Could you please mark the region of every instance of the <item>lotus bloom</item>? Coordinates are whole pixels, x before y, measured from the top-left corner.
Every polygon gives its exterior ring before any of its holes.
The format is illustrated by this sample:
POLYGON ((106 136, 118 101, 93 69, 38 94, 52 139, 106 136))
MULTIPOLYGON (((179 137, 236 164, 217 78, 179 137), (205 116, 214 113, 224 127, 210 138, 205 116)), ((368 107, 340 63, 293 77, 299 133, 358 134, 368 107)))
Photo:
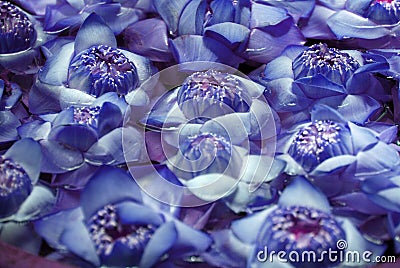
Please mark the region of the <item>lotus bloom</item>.
POLYGON ((148 78, 153 71, 149 61, 142 57, 121 49, 117 48, 116 40, 112 31, 98 15, 92 14, 85 21, 79 31, 74 42, 70 42, 60 39, 48 44, 47 53, 49 57, 44 66, 39 72, 37 80, 30 93, 30 110, 34 113, 59 112, 63 108, 73 105, 89 105, 98 97, 108 92, 115 92, 123 96, 136 89, 138 85, 148 78))
MULTIPOLYGON (((258 3, 251 1, 238 1, 225 0, 221 1, 153 1, 154 7, 162 20, 153 18, 137 22, 128 27, 124 33, 129 49, 137 53, 141 53, 159 61, 169 61, 171 57, 171 52, 178 63, 198 61, 212 61, 226 64, 235 67, 245 60, 260 62, 268 62, 276 56, 289 44, 302 44, 305 40, 296 25, 294 20, 286 10, 273 4, 268 5, 268 1, 258 3), (153 38, 154 34, 147 34, 150 27, 160 38, 153 38)), ((292 7, 297 6, 288 4, 292 7)))
MULTIPOLYGON (((275 136, 275 123, 273 119, 278 119, 265 101, 262 95, 263 88, 255 83, 244 77, 227 72, 214 69, 208 69, 210 70, 194 71, 189 76, 183 71, 176 70, 186 76, 180 85, 158 98, 148 115, 142 121, 149 127, 157 129, 171 129, 176 128, 185 123, 204 124, 203 130, 215 128, 225 128, 229 135, 232 135, 241 142, 249 137, 252 141, 267 139, 275 136)), ((201 61, 197 64, 191 64, 189 68, 195 69, 202 66, 201 61)), ((165 71, 168 72, 173 72, 175 68, 165 71)), ((276 127, 279 128, 279 122, 276 127)), ((161 81, 165 83, 169 81, 161 81)))
POLYGON ((373 72, 377 72, 383 68, 382 64, 372 64, 367 61, 360 52, 352 50, 338 50, 321 43, 306 47, 290 47, 285 50, 282 55, 266 65, 264 70, 260 75, 260 83, 266 86, 264 94, 274 109, 279 113, 296 112, 307 112, 312 105, 319 103, 328 105, 335 109, 350 121, 360 124, 366 123, 370 117, 382 107, 381 102, 390 100, 390 94, 379 80, 374 76, 373 72))
MULTIPOLYGON (((100 166, 104 164, 117 165, 125 162, 122 145, 122 127, 123 115, 127 107, 127 103, 114 92, 109 92, 96 99, 91 105, 85 106, 70 106, 59 113, 42 115, 40 119, 32 120, 19 127, 18 131, 21 137, 30 137, 40 142, 43 152, 42 172, 57 174, 62 174, 68 172, 73 176, 73 171, 80 172, 80 179, 71 184, 70 180, 61 176, 63 179, 57 177, 55 180, 64 185, 69 185, 69 187, 80 188, 84 185, 93 169, 88 166, 100 166), (86 174, 85 170, 90 173, 86 174), (81 169, 84 171, 77 171, 81 169)), ((136 156, 140 155, 141 151, 142 138, 140 134, 132 128, 125 128, 126 133, 129 133, 131 141, 134 141, 136 156)))
POLYGON ((7 1, 0 1, 0 7, 2 11, 1 17, 0 30, 1 41, 0 46, 0 65, 16 73, 29 73, 36 72, 38 67, 38 62, 39 52, 37 48, 45 42, 49 38, 44 33, 40 23, 31 15, 19 7, 7 1))
POLYGON ((102 17, 106 23, 112 30, 116 34, 118 34, 129 25, 141 19, 150 8, 150 1, 146 0, 139 3, 130 1, 113 1, 89 0, 72 2, 63 0, 52 4, 48 4, 45 12, 44 27, 45 30, 51 32, 59 32, 66 29, 70 29, 72 30, 78 28, 91 13, 95 13, 102 17))
POLYGON ((291 129, 278 140, 278 151, 285 154, 281 156, 288 162, 286 172, 293 175, 296 174, 306 175, 310 178, 329 196, 336 195, 354 190, 356 186, 355 182, 359 176, 376 175, 395 170, 400 160, 399 156, 396 150, 386 143, 391 143, 396 134, 397 128, 393 127, 386 129, 393 134, 386 133, 382 135, 378 132, 372 129, 358 126, 352 123, 347 121, 339 114, 327 106, 323 105, 316 105, 311 113, 311 121, 306 123, 300 124, 291 129), (381 155, 385 155, 385 159, 380 158, 381 155), (388 137, 387 141, 384 136, 388 137))
MULTIPOLYGON (((278 267, 333 267, 337 265, 346 265, 346 258, 339 258, 341 253, 344 257, 347 251, 356 251, 360 252, 371 251, 371 256, 382 255, 384 247, 367 241, 352 223, 347 219, 333 215, 332 210, 326 197, 303 177, 296 177, 285 189, 281 195, 277 204, 267 209, 232 222, 230 229, 218 231, 212 233, 215 242, 213 249, 205 255, 205 259, 217 266, 242 267, 264 267, 268 264, 278 267), (306 252, 315 252, 315 259, 300 258, 306 252), (335 259, 322 252, 334 251, 335 259), (274 255, 271 260, 271 251, 277 254, 281 251, 286 254, 274 255), (280 263, 279 258, 286 260, 280 263), (300 256, 297 260, 295 256, 300 256)), ((363 267, 366 263, 362 260, 357 265, 363 267)), ((353 261, 350 265, 356 265, 353 261)))
POLYGON ((142 267, 151 267, 160 262, 168 262, 198 255, 207 249, 211 242, 210 238, 205 234, 195 230, 175 219, 165 212, 156 210, 143 203, 140 190, 131 177, 121 169, 108 167, 104 167, 94 175, 83 191, 81 198, 81 207, 71 211, 63 211, 35 222, 36 230, 51 244, 59 248, 63 248, 89 262, 97 266, 101 265, 117 267, 137 266, 142 267))
POLYGON ((321 0, 317 5, 308 23, 307 27, 303 28, 304 35, 309 38, 329 40, 340 40, 347 46, 355 48, 395 48, 399 46, 398 38, 396 37, 399 30, 398 23, 400 18, 398 14, 400 9, 399 1, 395 0, 372 0, 360 1, 356 0, 340 1, 331 1, 321 0))

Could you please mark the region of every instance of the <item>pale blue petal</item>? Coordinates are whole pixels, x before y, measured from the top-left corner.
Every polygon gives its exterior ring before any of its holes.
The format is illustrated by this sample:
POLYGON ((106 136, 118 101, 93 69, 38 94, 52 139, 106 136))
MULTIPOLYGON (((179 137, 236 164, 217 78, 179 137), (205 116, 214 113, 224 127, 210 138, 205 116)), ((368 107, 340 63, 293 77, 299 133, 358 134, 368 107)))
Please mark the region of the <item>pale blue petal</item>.
POLYGON ((329 202, 326 197, 321 191, 316 188, 307 180, 303 177, 296 177, 284 190, 278 201, 278 205, 286 207, 295 206, 301 206, 318 209, 325 212, 330 213, 331 209, 329 202))
POLYGON ((26 172, 34 185, 37 181, 39 176, 40 170, 40 164, 42 160, 42 155, 40 145, 35 141, 29 138, 23 139, 13 144, 13 146, 5 153, 4 157, 14 160, 17 163, 21 165, 26 172))
POLYGON ((327 21, 327 23, 332 31, 339 39, 352 38, 375 39, 383 37, 390 34, 390 30, 383 26, 378 25, 371 21, 360 16, 345 10, 341 10, 330 17, 327 21))
POLYGON ((114 34, 110 28, 106 25, 103 19, 94 13, 92 13, 84 22, 81 27, 76 36, 74 47, 75 54, 78 54, 83 51, 93 46, 98 45, 106 45, 115 48, 117 47, 117 43, 114 34))
POLYGON ((62 233, 60 237, 60 241, 67 247, 69 251, 97 266, 99 266, 100 262, 98 257, 96 253, 96 250, 88 232, 85 225, 81 221, 76 221, 71 224, 67 225, 65 230, 62 233))

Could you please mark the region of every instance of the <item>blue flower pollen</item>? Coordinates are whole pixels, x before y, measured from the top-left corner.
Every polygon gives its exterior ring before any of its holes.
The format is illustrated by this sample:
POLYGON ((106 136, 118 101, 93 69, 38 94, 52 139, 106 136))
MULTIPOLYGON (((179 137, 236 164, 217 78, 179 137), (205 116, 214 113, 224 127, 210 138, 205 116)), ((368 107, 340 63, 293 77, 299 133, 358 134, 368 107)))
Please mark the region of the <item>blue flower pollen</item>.
POLYGON ((32 23, 29 19, 19 8, 12 4, 6 1, 0 1, 0 53, 2 54, 13 53, 23 51, 28 49, 32 47, 36 40, 36 32, 32 23))
POLYGON ((108 92, 115 92, 121 95, 125 95, 137 87, 139 80, 136 67, 120 50, 106 45, 100 45, 96 46, 93 46, 75 56, 70 65, 69 70, 69 87, 76 88, 96 97, 98 97, 108 92), (89 83, 84 87, 83 83, 89 83))
MULTIPOLYGON (((148 242, 152 237, 156 229, 156 226, 149 224, 123 224, 120 220, 115 205, 108 205, 98 210, 96 214, 91 217, 89 221, 89 232, 92 240, 96 248, 97 253, 102 259, 102 263, 108 265, 114 265, 107 262, 112 261, 112 258, 108 259, 106 258, 113 253, 116 243, 121 244, 136 255, 140 256, 144 250, 148 242)), ((136 265, 134 262, 128 265, 136 265)))
POLYGON ((346 84, 346 82, 350 77, 361 65, 350 55, 335 48, 330 48, 325 44, 320 43, 311 46, 296 58, 293 63, 293 67, 295 79, 321 74, 339 85, 346 84))
POLYGON ((100 111, 100 106, 90 107, 83 106, 85 107, 73 107, 73 111, 74 113, 73 118, 75 123, 80 124, 91 126, 95 128, 97 127, 98 123, 98 119, 100 111))
POLYGON ((204 72, 197 72, 188 77, 178 91, 178 105, 185 115, 190 118, 198 118, 198 120, 206 120, 208 116, 211 118, 216 116, 234 112, 248 112, 250 107, 251 99, 247 91, 243 90, 240 86, 239 80, 232 75, 213 70, 209 70, 204 72))
POLYGON ((0 216, 2 217, 9 216, 16 212, 21 204, 24 202, 31 192, 33 187, 31 181, 29 177, 25 171, 21 166, 10 159, 6 159, 0 158, 0 203, 2 204, 0 207, 0 216))
POLYGON ((323 121, 317 121, 304 127, 298 131, 289 148, 289 153, 297 162, 301 164, 306 171, 309 171, 325 160, 331 157, 347 153, 346 146, 341 144, 341 138, 345 128, 339 124, 329 120, 325 120, 323 121))

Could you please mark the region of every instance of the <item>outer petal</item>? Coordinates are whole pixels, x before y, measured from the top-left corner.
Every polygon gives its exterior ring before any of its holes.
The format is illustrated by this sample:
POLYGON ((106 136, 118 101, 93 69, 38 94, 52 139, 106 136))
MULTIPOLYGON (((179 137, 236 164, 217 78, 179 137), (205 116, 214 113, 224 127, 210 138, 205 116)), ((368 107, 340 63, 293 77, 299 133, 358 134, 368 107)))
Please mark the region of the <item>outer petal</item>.
POLYGON ((127 43, 127 47, 128 47, 130 51, 143 55, 154 61, 168 62, 172 60, 172 55, 169 49, 167 30, 167 27, 162 19, 152 18, 150 19, 142 20, 127 27, 124 32, 124 37, 127 43))
MULTIPOLYGON (((243 47, 247 40, 250 32, 248 28, 240 24, 233 23, 229 22, 224 22, 207 27, 204 32, 204 36, 211 37, 222 43, 226 46, 231 49, 236 49, 241 46, 243 47)), ((239 49, 239 51, 243 50, 244 49, 239 49)))
POLYGON ((110 28, 106 25, 103 19, 94 13, 92 13, 85 21, 78 32, 75 41, 74 49, 76 54, 77 54, 95 45, 107 45, 111 47, 117 47, 116 40, 114 34, 110 28))
POLYGON ((90 218, 98 210, 107 205, 129 200, 136 201, 141 200, 141 193, 133 178, 129 176, 126 172, 121 169, 105 166, 97 171, 88 183, 82 193, 81 198, 81 206, 86 219, 90 218), (101 195, 97 194, 101 191, 101 195))
POLYGON ((340 39, 351 37, 367 39, 376 39, 390 34, 390 32, 385 26, 381 26, 377 25, 371 21, 360 16, 345 10, 343 10, 338 12, 329 18, 327 22, 328 25, 335 35, 340 39))
POLYGON ((93 243, 91 239, 84 223, 80 221, 76 221, 66 226, 66 229, 62 233, 60 237, 60 241, 68 248, 68 250, 86 260, 99 267, 100 262, 98 257, 93 243))
POLYGON ((20 126, 20 123, 18 119, 12 112, 8 111, 0 111, 0 143, 6 142, 13 141, 18 139, 18 134, 16 129, 20 126))
POLYGON ((173 50, 174 56, 179 63, 199 61, 217 62, 233 66, 234 67, 238 67, 239 63, 243 61, 243 60, 234 55, 232 51, 228 48, 219 42, 213 39, 208 37, 204 37, 196 35, 185 35, 174 39, 171 43, 173 50))
POLYGON ((40 171, 40 164, 42 159, 42 155, 41 151, 40 146, 37 142, 29 138, 23 139, 17 142, 5 153, 4 157, 9 158, 20 164, 29 176, 32 181, 32 185, 36 183, 38 179, 40 171))
POLYGON ((324 194, 316 188, 308 181, 303 177, 296 177, 289 186, 286 187, 279 199, 278 205, 287 207, 290 206, 297 206, 299 205, 313 208, 330 213, 331 209, 328 201, 324 194))

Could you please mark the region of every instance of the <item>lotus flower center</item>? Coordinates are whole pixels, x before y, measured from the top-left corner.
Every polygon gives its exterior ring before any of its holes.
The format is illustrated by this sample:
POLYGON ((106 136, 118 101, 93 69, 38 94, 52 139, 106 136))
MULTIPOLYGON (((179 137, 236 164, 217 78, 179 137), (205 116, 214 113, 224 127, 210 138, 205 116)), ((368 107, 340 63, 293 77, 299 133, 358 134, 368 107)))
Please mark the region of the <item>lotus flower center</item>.
POLYGON ((304 251, 312 251, 319 255, 324 251, 333 250, 337 250, 337 241, 345 238, 345 233, 339 224, 333 216, 325 212, 312 208, 297 206, 291 206, 287 207, 280 207, 276 209, 267 216, 265 223, 259 237, 258 246, 268 246, 268 250, 276 250, 276 252, 283 250, 286 252, 296 251, 300 253, 304 251))
POLYGON ((317 156, 323 152, 327 146, 340 141, 339 133, 340 127, 335 123, 331 121, 317 121, 299 131, 296 137, 293 141, 293 144, 296 144, 300 153, 305 154, 312 154, 317 156))
POLYGON ((5 197, 12 194, 17 191, 22 190, 28 189, 28 193, 30 193, 32 187, 30 178, 22 167, 18 164, 9 159, 1 159, 0 168, 0 197, 5 197))
POLYGON ((323 161, 331 157, 348 153, 348 149, 345 142, 342 142, 342 137, 345 137, 346 133, 346 129, 339 124, 329 120, 325 120, 323 121, 317 121, 306 126, 299 130, 295 136, 289 148, 288 152, 306 171, 310 171, 323 161))
POLYGON ((288 260, 296 267, 317 267, 309 264, 316 264, 315 261, 318 260, 318 265, 322 267, 331 267, 335 260, 332 256, 336 253, 339 258, 339 253, 342 249, 337 247, 338 241, 346 239, 345 233, 340 225, 333 216, 325 212, 313 208, 298 206, 290 206, 288 207, 279 207, 268 215, 258 237, 257 246, 260 249, 267 247, 269 252, 278 252, 283 251, 292 256, 288 260), (301 257, 304 252, 309 252, 313 253, 315 258, 307 259, 296 259, 296 255, 301 257), (331 252, 329 258, 327 252, 331 252))
POLYGON ((250 107, 251 99, 250 95, 240 87, 239 80, 232 75, 225 73, 223 73, 213 70, 202 72, 197 72, 188 77, 178 91, 178 104, 183 113, 192 119, 194 117, 213 117, 229 113, 238 112, 248 112, 250 107))
POLYGON ((94 243, 99 256, 107 256, 113 253, 114 247, 117 242, 119 242, 130 250, 141 254, 154 233, 156 228, 152 225, 140 224, 134 224, 130 225, 121 223, 118 216, 115 206, 111 205, 108 205, 98 211, 95 215, 91 217, 89 223, 90 223, 89 230, 91 238, 94 243))
POLYGON ((314 44, 296 58, 293 63, 293 69, 295 74, 295 78, 297 79, 310 76, 314 76, 318 74, 322 74, 333 81, 339 84, 345 84, 349 78, 360 66, 358 62, 352 57, 350 55, 335 48, 330 48, 325 44, 314 44))
POLYGON ((0 30, 1 28, 0 37, 0 54, 12 53, 21 51, 25 50, 29 48, 33 45, 36 40, 36 32, 32 23, 29 19, 19 8, 12 4, 8 2, 4 1, 0 1, 0 30))
POLYGON ((372 1, 368 10, 367 11, 367 18, 368 18, 380 24, 393 24, 397 23, 400 19, 400 3, 396 0, 376 0, 372 1))
POLYGON ((204 134, 188 137, 187 139, 182 147, 184 150, 184 155, 188 158, 193 160, 195 159, 199 159, 200 157, 204 157, 203 153, 208 154, 215 156, 219 152, 225 152, 229 154, 231 153, 231 144, 222 136, 210 133, 202 133, 204 134))
POLYGON ((138 83, 138 77, 136 67, 120 50, 104 45, 97 46, 93 46, 77 55, 72 61, 69 68, 69 86, 86 92, 97 97, 107 92, 116 92, 121 95, 124 95, 137 87, 138 83), (86 81, 89 85, 83 85, 86 81))
POLYGON ((96 127, 98 122, 98 118, 100 110, 100 106, 95 106, 97 107, 75 107, 73 108, 74 112, 74 115, 73 115, 75 123, 80 124, 88 125, 96 127))

